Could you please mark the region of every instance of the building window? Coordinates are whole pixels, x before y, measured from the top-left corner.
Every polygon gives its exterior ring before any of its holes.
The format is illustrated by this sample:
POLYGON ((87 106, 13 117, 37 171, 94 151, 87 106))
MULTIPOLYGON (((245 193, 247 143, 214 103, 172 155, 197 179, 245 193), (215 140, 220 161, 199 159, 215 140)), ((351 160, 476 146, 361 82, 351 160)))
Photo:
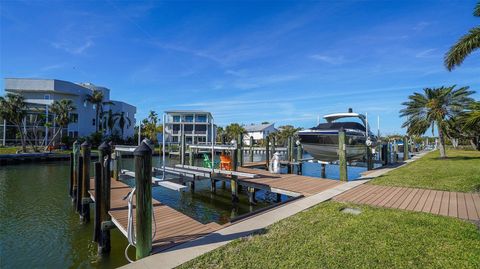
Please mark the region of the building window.
POLYGON ((92 125, 95 126, 95 119, 92 119, 92 125))
POLYGON ((197 115, 196 118, 196 120, 194 121, 199 122, 207 122, 207 118, 206 115, 197 115))
POLYGON ((180 122, 180 116, 173 116, 173 122, 180 122))
POLYGON ((78 121, 78 114, 76 113, 70 113, 70 122, 73 123, 77 123, 78 121))
POLYGON ((185 117, 185 122, 193 122, 193 115, 188 115, 186 116, 185 117))
POLYGON ((45 96, 44 94, 44 100, 50 100, 50 94, 46 94, 45 96))

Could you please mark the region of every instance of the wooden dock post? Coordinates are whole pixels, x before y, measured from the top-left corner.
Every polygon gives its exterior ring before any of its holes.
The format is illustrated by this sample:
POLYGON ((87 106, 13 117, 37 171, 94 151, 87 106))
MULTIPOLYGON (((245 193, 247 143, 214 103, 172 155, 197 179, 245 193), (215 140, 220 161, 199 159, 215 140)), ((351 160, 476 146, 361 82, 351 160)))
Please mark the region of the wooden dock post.
POLYGON ((274 153, 275 155, 276 147, 276 139, 274 135, 272 135, 271 138, 271 155, 273 158, 274 153))
POLYGON ((120 179, 121 167, 121 152, 119 151, 115 151, 114 154, 114 173, 113 175, 114 179, 118 181, 120 179))
POLYGON ((254 158, 253 159, 254 155, 253 148, 254 141, 253 136, 250 136, 250 143, 249 158, 249 162, 253 162, 254 158))
POLYGON ((86 141, 81 145, 82 161, 82 188, 81 211, 80 218, 84 223, 88 223, 90 220, 90 196, 88 192, 90 188, 90 173, 91 151, 91 147, 90 142, 86 141))
POLYGON ((300 141, 297 140, 296 142, 297 148, 297 154, 296 158, 297 166, 297 174, 300 175, 302 174, 303 164, 301 160, 302 160, 303 156, 303 149, 301 144, 300 141))
POLYGON ((101 185, 102 181, 102 167, 100 162, 95 162, 94 167, 94 177, 95 191, 94 189, 95 195, 94 220, 94 232, 93 241, 98 243, 99 241, 100 243, 101 231, 101 204, 102 200, 101 196, 102 194, 101 189, 102 189, 101 185))
POLYGON ((73 189, 74 171, 74 152, 70 153, 70 178, 69 191, 69 195, 73 200, 73 189))
POLYGON ((394 141, 393 148, 393 162, 396 163, 398 162, 398 145, 396 141, 394 141))
POLYGON ((266 136, 265 140, 266 148, 265 152, 266 160, 266 170, 268 171, 269 168, 270 158, 269 150, 270 144, 269 136, 266 136))
POLYGON ((289 138, 289 142, 290 140, 289 146, 290 144, 289 152, 290 150, 289 161, 290 163, 293 162, 294 156, 294 147, 293 136, 292 136, 290 137, 289 138))
MULTIPOLYGON (((237 176, 235 175, 231 175, 231 182, 230 180, 232 198, 232 202, 235 203, 239 202, 238 193, 238 185, 237 176)), ((235 149, 231 151, 232 163, 232 171, 237 171, 238 164, 237 159, 237 150, 239 149, 235 149)))
POLYGON ((373 168, 373 160, 372 147, 368 146, 366 146, 366 150, 367 164, 367 170, 372 170, 373 168))
POLYGON ((78 161, 80 150, 78 141, 75 141, 73 144, 73 152, 72 150, 73 156, 73 173, 72 192, 72 201, 75 206, 76 204, 77 195, 78 183, 78 161))
POLYGON ((78 212, 81 216, 82 208, 82 196, 83 190, 82 192, 83 184, 83 157, 81 156, 80 155, 78 159, 77 178, 77 186, 76 201, 75 206, 76 212, 78 212))
POLYGON ((342 129, 338 132, 338 139, 339 139, 338 143, 339 147, 338 151, 339 161, 339 170, 340 180, 343 181, 348 181, 347 165, 346 152, 346 134, 342 127, 342 129))
POLYGON ((98 252, 102 254, 109 253, 111 249, 110 236, 110 232, 109 223, 111 222, 111 218, 108 213, 110 209, 111 180, 110 169, 111 152, 111 148, 109 144, 105 141, 98 147, 99 153, 99 161, 101 164, 101 196, 100 194, 101 200, 95 202, 100 202, 101 224, 101 234, 98 246, 98 252))
POLYGON ((140 146, 136 148, 134 152, 136 191, 136 259, 138 260, 151 254, 152 246, 152 186, 151 182, 152 178, 152 149, 143 141, 140 146))
POLYGON ((291 152, 291 146, 290 148, 291 144, 290 146, 291 142, 290 137, 288 137, 287 140, 287 153, 286 160, 290 162, 291 158, 290 157, 292 153, 291 152))
POLYGON ((326 178, 326 165, 327 164, 323 163, 321 165, 321 178, 326 178))
POLYGON ((404 144, 403 151, 403 160, 405 161, 409 159, 409 152, 408 137, 406 136, 404 136, 403 141, 403 146, 404 144))
POLYGON ((243 166, 243 156, 244 158, 243 149, 243 134, 239 134, 238 136, 237 149, 238 147, 237 154, 238 154, 237 159, 238 163, 240 167, 243 166))
POLYGON ((194 165, 194 151, 190 146, 189 148, 189 165, 192 166, 194 165))
MULTIPOLYGON (((180 135, 181 140, 180 155, 181 160, 181 164, 182 166, 185 165, 185 160, 186 144, 186 140, 185 133, 182 129, 181 137, 180 135)), ((212 158, 213 160, 213 157, 212 158)))
POLYGON ((303 150, 301 145, 299 141, 296 142, 297 148, 297 152, 296 161, 299 162, 300 162, 303 157, 303 150))
POLYGON ((255 194, 256 196, 256 192, 255 188, 251 187, 248 187, 248 191, 249 203, 251 205, 255 205, 256 203, 256 199, 255 194))

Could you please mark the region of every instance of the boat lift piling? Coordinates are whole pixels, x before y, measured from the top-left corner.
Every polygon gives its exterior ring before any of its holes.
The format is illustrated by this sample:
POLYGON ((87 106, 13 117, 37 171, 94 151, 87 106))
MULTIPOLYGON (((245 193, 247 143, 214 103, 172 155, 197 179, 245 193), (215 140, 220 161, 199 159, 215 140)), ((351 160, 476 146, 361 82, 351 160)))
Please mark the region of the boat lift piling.
POLYGON ((100 162, 95 162, 94 165, 94 185, 95 187, 94 191, 96 202, 95 200, 94 213, 94 230, 93 241, 98 243, 100 242, 101 232, 101 205, 102 197, 101 199, 102 193, 101 191, 102 187, 101 188, 102 180, 102 166, 100 162))
POLYGON ((82 206, 82 197, 83 177, 83 158, 81 155, 78 157, 77 174, 77 188, 75 206, 75 210, 80 214, 81 214, 82 206))
POLYGON ((105 254, 109 253, 111 249, 110 234, 110 229, 113 228, 113 224, 111 222, 111 218, 109 214, 110 206, 111 184, 110 168, 111 152, 111 147, 107 142, 103 142, 98 148, 99 152, 99 159, 101 166, 101 199, 97 199, 100 204, 100 236, 98 244, 98 252, 101 254, 105 254))
MULTIPOLYGON (((237 176, 232 174, 231 177, 230 184, 231 186, 232 202, 235 204, 239 202, 238 193, 238 178, 237 176)), ((232 150, 231 149, 232 165, 232 171, 237 171, 238 166, 237 157, 237 153, 238 149, 236 148, 232 150)))
POLYGON ((271 156, 273 156, 275 154, 276 150, 276 139, 274 135, 272 135, 271 138, 271 156))
MULTIPOLYGON (((136 193, 136 237, 135 235, 136 243, 136 260, 140 259, 150 255, 152 248, 152 186, 151 182, 152 174, 152 149, 143 141, 140 146, 135 149, 133 153, 134 155, 135 171, 136 193)), ((184 143, 183 145, 183 153, 184 147, 184 143)))
POLYGON ((269 136, 266 136, 265 141, 266 148, 265 151, 265 155, 266 157, 265 162, 267 172, 269 170, 270 160, 270 141, 269 136))
POLYGON ((72 172, 71 170, 72 178, 72 191, 71 195, 73 204, 76 205, 77 194, 78 186, 78 172, 79 152, 80 154, 79 148, 78 141, 73 142, 73 150, 72 154, 73 158, 73 161, 70 161, 73 163, 72 172))
POLYGON ((74 152, 70 153, 70 178, 69 191, 69 195, 73 200, 73 189, 74 171, 74 152))
POLYGON ((244 162, 243 157, 244 157, 243 150, 243 134, 239 134, 238 136, 237 143, 238 147, 237 154, 237 158, 238 166, 242 167, 244 162))
POLYGON ((347 164, 346 155, 347 157, 346 150, 346 134, 342 127, 338 133, 338 139, 339 139, 338 143, 339 147, 338 151, 339 161, 339 170, 340 181, 348 181, 347 164))
POLYGON ((404 136, 403 139, 403 160, 406 161, 409 159, 409 149, 408 140, 408 136, 404 136))
POLYGON ((84 223, 88 223, 90 220, 90 205, 91 201, 90 196, 88 192, 90 188, 90 173, 91 151, 91 147, 90 142, 86 141, 81 145, 82 163, 82 172, 81 203, 81 207, 80 218, 84 223))
POLYGON ((252 162, 253 162, 254 158, 253 159, 254 155, 253 148, 254 141, 253 136, 250 136, 250 142, 249 157, 249 161, 252 162))

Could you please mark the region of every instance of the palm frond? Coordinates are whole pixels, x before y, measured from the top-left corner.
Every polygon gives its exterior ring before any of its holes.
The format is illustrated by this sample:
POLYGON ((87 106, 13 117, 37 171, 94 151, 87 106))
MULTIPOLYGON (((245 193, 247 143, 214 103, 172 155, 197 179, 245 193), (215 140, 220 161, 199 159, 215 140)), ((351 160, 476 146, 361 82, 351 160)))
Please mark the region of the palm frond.
POLYGON ((480 27, 476 27, 471 29, 469 33, 460 38, 457 43, 452 46, 445 56, 444 60, 444 64, 449 71, 453 70, 457 66, 461 65, 466 57, 474 51, 480 47, 480 27))
POLYGON ((473 15, 479 17, 480 17, 480 0, 476 5, 474 9, 473 15))

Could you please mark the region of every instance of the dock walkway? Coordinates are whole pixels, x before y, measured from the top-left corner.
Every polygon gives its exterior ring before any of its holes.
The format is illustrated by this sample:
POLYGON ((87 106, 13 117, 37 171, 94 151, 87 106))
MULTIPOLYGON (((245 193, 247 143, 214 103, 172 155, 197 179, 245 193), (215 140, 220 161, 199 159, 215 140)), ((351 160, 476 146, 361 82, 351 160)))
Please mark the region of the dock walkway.
POLYGON ((455 217, 463 219, 476 221, 480 220, 480 194, 476 193, 472 193, 452 192, 413 188, 399 187, 392 187, 367 184, 357 187, 335 197, 335 201, 349 202, 368 205, 430 213, 440 215, 455 217))
MULTIPOLYGON (((209 234, 225 226, 212 222, 213 223, 203 224, 184 214, 152 198, 154 221, 151 226, 156 228, 155 238, 152 241, 152 253, 157 253, 174 246, 209 234)), ((128 207, 127 201, 123 199, 131 189, 128 185, 120 181, 111 180, 111 208, 109 212, 112 220, 122 233, 127 237, 128 207)), ((94 188, 90 190, 91 198, 95 201, 94 188)), ((95 185, 92 178, 90 186, 95 185)), ((134 215, 134 226, 135 224, 135 213, 134 215)), ((152 229, 152 235, 155 230, 152 229)))
POLYGON ((293 174, 272 174, 265 170, 255 169, 243 167, 239 167, 237 171, 242 172, 260 175, 256 178, 245 178, 239 177, 240 184, 243 182, 268 186, 272 192, 278 191, 282 193, 290 192, 300 194, 304 196, 310 196, 335 187, 345 183, 337 180, 317 178, 293 174))

